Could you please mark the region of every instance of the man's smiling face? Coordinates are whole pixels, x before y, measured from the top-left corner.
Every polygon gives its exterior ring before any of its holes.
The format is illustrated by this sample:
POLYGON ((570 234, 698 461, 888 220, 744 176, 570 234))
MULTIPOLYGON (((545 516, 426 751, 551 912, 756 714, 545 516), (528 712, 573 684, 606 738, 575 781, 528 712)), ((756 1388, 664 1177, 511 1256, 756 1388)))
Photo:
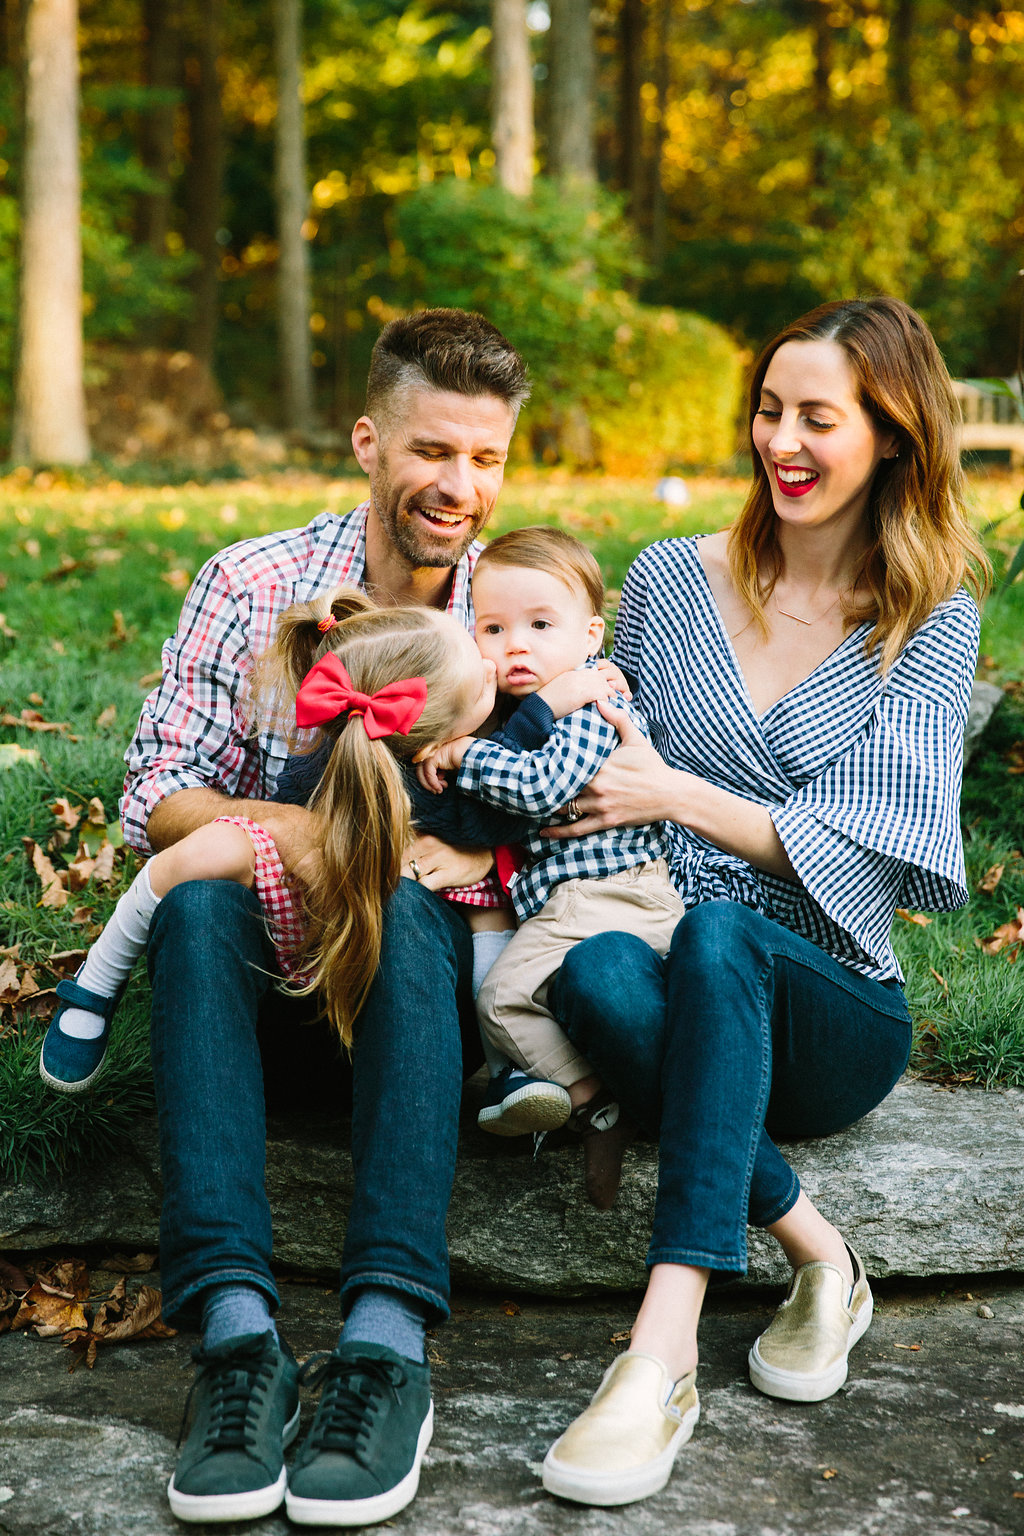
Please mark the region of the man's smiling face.
POLYGON ((358 461, 370 479, 372 508, 386 536, 412 568, 454 566, 487 522, 502 485, 505 462, 516 418, 506 402, 492 395, 469 396, 410 384, 395 392, 380 430, 365 416, 356 425, 352 438, 358 461))

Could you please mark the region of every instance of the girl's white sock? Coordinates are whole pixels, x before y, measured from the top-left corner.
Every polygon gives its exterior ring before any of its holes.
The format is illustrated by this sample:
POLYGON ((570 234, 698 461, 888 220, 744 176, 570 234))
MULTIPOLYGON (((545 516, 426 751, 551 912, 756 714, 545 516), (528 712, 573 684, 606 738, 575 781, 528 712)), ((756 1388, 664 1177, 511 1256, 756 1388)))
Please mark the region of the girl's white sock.
MULTIPOLYGON (((105 998, 112 998, 128 976, 137 958, 145 949, 151 922, 160 898, 154 894, 150 881, 148 865, 144 865, 132 885, 122 896, 102 933, 90 951, 76 980, 79 985, 105 998)), ((95 1039, 102 1033, 104 1022, 100 1014, 77 1008, 68 1008, 61 1016, 58 1027, 65 1035, 80 1039, 95 1039)))
MULTIPOLYGON (((472 981, 473 997, 477 996, 487 973, 503 951, 514 934, 514 929, 500 930, 485 930, 473 934, 473 974, 472 981)), ((481 1027, 480 1035, 489 1075, 494 1077, 510 1065, 509 1059, 490 1042, 481 1027)))

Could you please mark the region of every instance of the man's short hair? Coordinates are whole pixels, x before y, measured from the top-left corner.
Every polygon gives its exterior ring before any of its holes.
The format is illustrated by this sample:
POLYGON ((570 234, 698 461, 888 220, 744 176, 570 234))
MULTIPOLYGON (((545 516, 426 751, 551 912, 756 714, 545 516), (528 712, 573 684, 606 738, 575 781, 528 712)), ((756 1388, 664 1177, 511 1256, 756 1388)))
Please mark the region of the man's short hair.
POLYGON ((397 318, 386 325, 378 337, 372 353, 367 385, 366 414, 382 432, 395 394, 408 387, 424 387, 471 396, 493 396, 505 402, 515 418, 530 392, 525 366, 518 353, 497 328, 479 314, 450 308, 436 308, 397 318))

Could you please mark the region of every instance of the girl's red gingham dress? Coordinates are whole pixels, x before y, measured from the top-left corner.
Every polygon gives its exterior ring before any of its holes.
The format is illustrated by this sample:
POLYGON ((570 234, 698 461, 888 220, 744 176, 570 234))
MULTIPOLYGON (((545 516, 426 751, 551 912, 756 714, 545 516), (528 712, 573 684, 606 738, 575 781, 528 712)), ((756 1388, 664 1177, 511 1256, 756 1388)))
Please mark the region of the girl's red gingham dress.
POLYGON ((285 871, 273 838, 266 829, 248 818, 237 816, 223 816, 215 820, 243 828, 253 845, 255 860, 255 891, 260 901, 282 974, 289 980, 304 983, 312 978, 298 966, 296 954, 305 936, 305 919, 301 900, 287 883, 285 871))

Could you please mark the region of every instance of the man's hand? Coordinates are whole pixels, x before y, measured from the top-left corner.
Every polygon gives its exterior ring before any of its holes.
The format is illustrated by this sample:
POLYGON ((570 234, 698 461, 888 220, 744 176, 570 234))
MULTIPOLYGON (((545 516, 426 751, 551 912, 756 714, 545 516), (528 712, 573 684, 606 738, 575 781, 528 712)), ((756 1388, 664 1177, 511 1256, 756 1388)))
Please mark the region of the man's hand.
POLYGON ((588 704, 611 698, 617 690, 614 681, 603 671, 596 667, 571 670, 558 675, 538 690, 536 695, 548 705, 555 719, 559 719, 588 704))
POLYGON ((468 735, 452 739, 417 755, 415 759, 417 777, 422 787, 435 794, 440 794, 445 786, 444 772, 459 769, 466 751, 477 738, 468 735))
POLYGON ((410 878, 418 878, 420 883, 433 891, 474 884, 489 873, 493 864, 493 856, 490 849, 469 849, 453 847, 432 836, 425 835, 418 838, 406 849, 401 872, 410 878))

